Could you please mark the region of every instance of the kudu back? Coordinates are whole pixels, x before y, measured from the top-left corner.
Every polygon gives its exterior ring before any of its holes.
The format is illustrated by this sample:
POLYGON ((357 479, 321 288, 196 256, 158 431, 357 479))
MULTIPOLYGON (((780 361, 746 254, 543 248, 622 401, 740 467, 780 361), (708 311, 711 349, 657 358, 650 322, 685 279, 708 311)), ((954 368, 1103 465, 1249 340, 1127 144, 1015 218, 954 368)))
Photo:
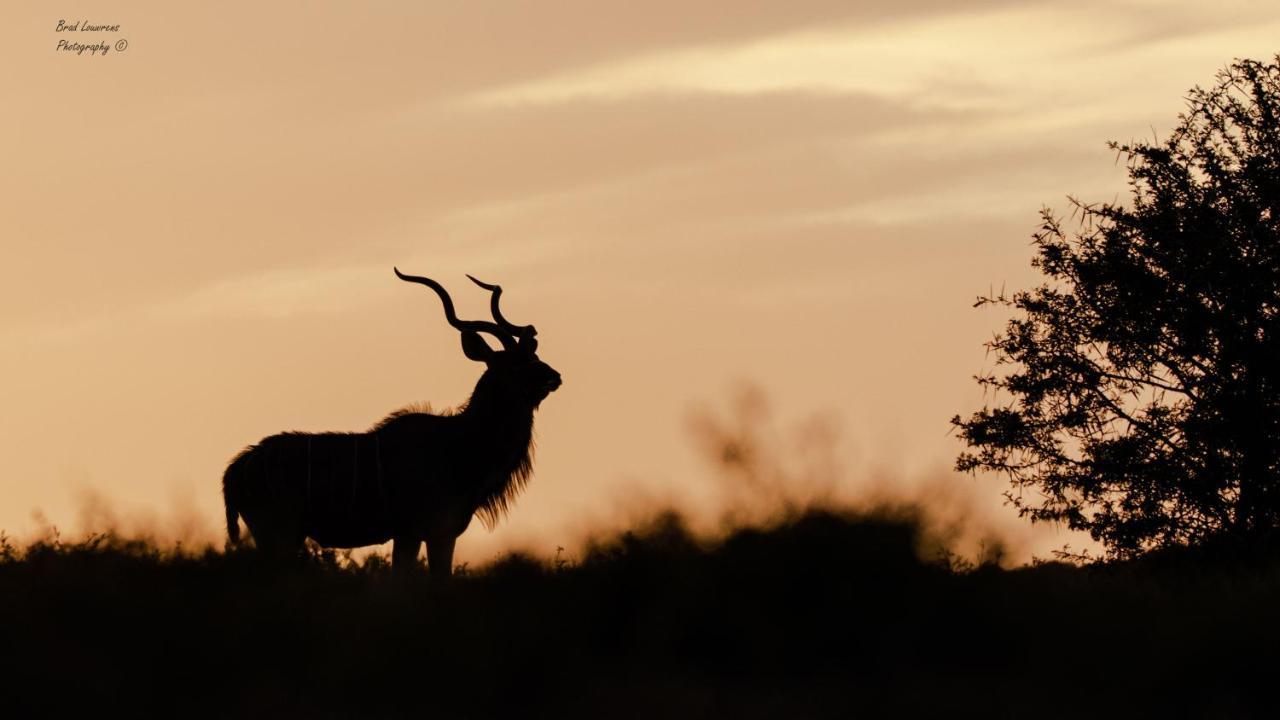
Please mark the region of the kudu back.
POLYGON ((426 286, 440 296, 447 322, 460 332, 465 357, 487 365, 467 403, 456 412, 436 414, 412 408, 396 411, 364 433, 284 433, 270 436, 244 450, 231 461, 222 479, 228 536, 232 543, 240 542, 239 518, 243 518, 260 552, 279 558, 296 557, 308 537, 323 547, 350 548, 393 541, 393 566, 398 570, 416 566, 420 546, 425 541, 431 575, 449 576, 455 542, 476 515, 490 528, 504 515, 532 473, 534 412, 545 398, 562 384, 560 374, 538 358, 535 327, 514 325, 503 316, 499 306, 502 289, 467 276, 490 294, 491 321, 459 320, 445 287, 430 279, 394 271, 401 280, 426 286), (503 349, 495 351, 480 335, 495 337, 503 349))

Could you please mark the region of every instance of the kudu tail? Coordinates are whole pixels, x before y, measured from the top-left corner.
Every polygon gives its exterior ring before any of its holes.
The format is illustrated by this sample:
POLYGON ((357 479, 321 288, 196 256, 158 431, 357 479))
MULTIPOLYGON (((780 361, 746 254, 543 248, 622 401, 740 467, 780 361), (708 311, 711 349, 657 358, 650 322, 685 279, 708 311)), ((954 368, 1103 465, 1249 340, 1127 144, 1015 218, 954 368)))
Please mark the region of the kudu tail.
POLYGON ((232 545, 238 544, 240 540, 240 531, 238 519, 239 513, 228 501, 226 505, 226 524, 228 537, 232 545))
POLYGON ((237 496, 239 472, 243 453, 228 466, 223 479, 223 493, 225 509, 226 527, 229 540, 232 545, 238 544, 240 540, 239 511, 237 504, 237 496))

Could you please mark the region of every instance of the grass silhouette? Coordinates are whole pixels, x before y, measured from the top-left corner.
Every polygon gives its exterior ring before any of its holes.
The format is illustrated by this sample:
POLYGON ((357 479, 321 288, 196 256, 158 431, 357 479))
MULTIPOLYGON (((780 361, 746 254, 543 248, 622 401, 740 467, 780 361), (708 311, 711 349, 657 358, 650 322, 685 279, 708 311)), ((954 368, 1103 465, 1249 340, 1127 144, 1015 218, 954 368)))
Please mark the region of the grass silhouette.
POLYGON ((107 534, 71 544, 51 538, 26 548, 0 547, 0 682, 9 718, 125 713, 136 716, 227 717, 482 717, 516 713, 528 717, 844 717, 866 714, 1067 717, 1081 714, 1239 717, 1262 712, 1274 674, 1280 600, 1280 563, 1268 553, 1227 563, 1217 556, 1165 554, 1132 563, 1076 566, 1055 562, 1011 570, 919 556, 926 539, 909 510, 856 513, 810 507, 761 527, 739 528, 714 543, 697 538, 675 513, 661 514, 631 531, 598 539, 576 562, 511 555, 442 583, 426 577, 394 577, 380 556, 358 564, 341 555, 315 551, 292 570, 263 565, 251 552, 181 552, 107 534))

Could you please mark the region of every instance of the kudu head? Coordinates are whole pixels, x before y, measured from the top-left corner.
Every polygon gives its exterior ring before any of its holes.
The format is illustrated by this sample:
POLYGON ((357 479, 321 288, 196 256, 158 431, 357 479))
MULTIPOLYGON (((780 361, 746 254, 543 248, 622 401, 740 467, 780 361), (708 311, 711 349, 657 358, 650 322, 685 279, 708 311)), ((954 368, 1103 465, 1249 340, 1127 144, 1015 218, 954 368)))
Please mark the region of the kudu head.
POLYGON ((532 325, 516 326, 504 318, 499 307, 502 290, 501 286, 488 284, 468 275, 473 282, 491 293, 490 305, 493 322, 460 320, 457 316, 450 295, 439 283, 426 277, 405 275, 396 268, 395 273, 401 280, 421 284, 431 288, 441 299, 447 321, 460 332, 464 354, 471 360, 486 363, 487 369, 478 387, 486 387, 497 396, 497 400, 529 405, 535 407, 562 383, 560 374, 537 357, 536 329, 532 325), (494 350, 479 334, 486 333, 495 337, 502 346, 502 350, 494 350))

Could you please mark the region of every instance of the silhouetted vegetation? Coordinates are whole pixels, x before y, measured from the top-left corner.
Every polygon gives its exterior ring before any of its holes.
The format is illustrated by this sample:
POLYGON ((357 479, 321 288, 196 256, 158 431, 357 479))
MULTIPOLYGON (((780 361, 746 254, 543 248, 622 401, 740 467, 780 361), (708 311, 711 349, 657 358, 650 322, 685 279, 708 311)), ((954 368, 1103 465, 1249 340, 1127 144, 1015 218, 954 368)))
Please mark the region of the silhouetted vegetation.
POLYGON ((996 471, 1011 479, 1010 501, 1033 520, 1065 521, 1071 528, 1089 531, 1113 556, 1126 557, 1154 548, 1190 545, 1229 538, 1244 546, 1268 541, 1280 524, 1280 60, 1269 64, 1241 60, 1222 71, 1214 88, 1193 90, 1178 126, 1166 141, 1111 145, 1127 163, 1132 195, 1129 205, 1073 203, 1081 225, 1073 236, 1048 209, 1035 240, 1037 266, 1049 281, 1029 291, 978 300, 1014 309, 1014 317, 988 346, 997 357, 997 370, 978 381, 995 392, 991 404, 966 419, 952 419, 970 448, 957 462, 958 469, 996 471))
POLYGON ((909 510, 861 515, 810 509, 711 543, 695 538, 676 515, 663 515, 631 532, 600 538, 579 558, 510 556, 442 582, 423 575, 393 575, 381 556, 356 564, 345 555, 314 551, 303 566, 281 573, 250 552, 180 554, 105 534, 71 545, 51 540, 0 553, 0 673, 7 717, 114 715, 180 717, 631 717, 810 717, 979 715, 988 717, 1163 716, 1248 716, 1269 702, 1274 650, 1280 640, 1280 566, 1270 554, 1234 561, 1183 554, 1080 567, 1051 562, 1012 571, 918 555, 924 539, 909 510))

